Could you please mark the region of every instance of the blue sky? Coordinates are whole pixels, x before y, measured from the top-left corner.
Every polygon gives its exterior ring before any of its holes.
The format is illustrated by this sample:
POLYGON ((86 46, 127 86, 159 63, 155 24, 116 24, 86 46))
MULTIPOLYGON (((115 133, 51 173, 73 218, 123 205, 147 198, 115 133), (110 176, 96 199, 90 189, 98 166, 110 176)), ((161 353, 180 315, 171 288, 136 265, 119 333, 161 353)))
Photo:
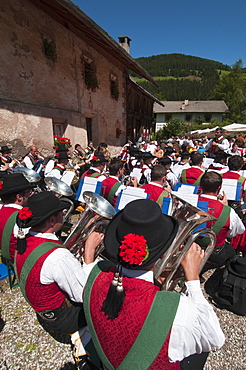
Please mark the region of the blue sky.
POLYGON ((188 0, 184 1, 178 0, 125 0, 120 2, 115 0, 71 0, 77 5, 112 37, 118 42, 118 36, 127 36, 131 38, 131 54, 134 58, 161 54, 180 53, 215 60, 231 66, 241 58, 246 68, 246 0, 240 0, 188 0))

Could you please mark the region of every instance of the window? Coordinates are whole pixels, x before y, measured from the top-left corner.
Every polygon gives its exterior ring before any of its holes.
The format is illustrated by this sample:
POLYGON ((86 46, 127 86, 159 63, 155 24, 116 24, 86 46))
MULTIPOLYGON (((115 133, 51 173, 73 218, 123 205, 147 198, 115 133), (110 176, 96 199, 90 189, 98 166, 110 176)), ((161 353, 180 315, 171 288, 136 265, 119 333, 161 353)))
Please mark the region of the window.
POLYGON ((213 114, 204 114, 204 118, 205 122, 209 123, 211 121, 212 115, 213 114))
POLYGON ((171 120, 172 119, 172 115, 170 114, 165 114, 165 121, 167 122, 171 120))
POLYGON ((61 137, 64 135, 66 128, 67 124, 67 120, 57 118, 53 118, 55 119, 52 119, 53 131, 53 135, 55 135, 61 137))
POLYGON ((185 120, 188 122, 192 121, 191 120, 191 115, 185 115, 185 120))
POLYGON ((117 77, 112 74, 110 76, 110 93, 112 98, 116 100, 118 100, 119 96, 118 81, 117 77))
POLYGON ((99 87, 98 78, 97 80, 96 73, 96 69, 93 60, 88 57, 84 56, 83 60, 84 66, 84 80, 87 87, 88 88, 93 90, 99 87))
POLYGON ((56 57, 55 44, 56 43, 52 40, 48 38, 44 38, 43 41, 44 50, 45 56, 49 59, 54 61, 56 57))

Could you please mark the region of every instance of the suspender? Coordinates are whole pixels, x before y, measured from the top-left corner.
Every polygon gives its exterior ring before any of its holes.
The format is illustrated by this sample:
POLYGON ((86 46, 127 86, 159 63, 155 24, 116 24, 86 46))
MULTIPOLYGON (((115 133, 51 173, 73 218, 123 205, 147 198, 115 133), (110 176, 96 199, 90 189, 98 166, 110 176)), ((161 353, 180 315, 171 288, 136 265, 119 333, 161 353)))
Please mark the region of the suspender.
POLYGON ((157 204, 161 206, 162 206, 163 200, 164 197, 168 197, 169 193, 165 190, 163 190, 162 193, 161 193, 156 201, 157 204))
POLYGON ((8 219, 5 225, 2 235, 2 239, 1 243, 2 249, 2 255, 6 260, 10 260, 10 238, 13 231, 14 226, 16 222, 16 216, 17 218, 18 211, 15 211, 8 219))
MULTIPOLYGON (((117 370, 122 370, 134 368, 138 368, 143 370, 148 369, 155 360, 159 353, 171 328, 179 303, 180 295, 174 292, 164 291, 157 292, 153 301, 149 312, 142 328, 131 348, 122 362, 117 368, 117 370), (161 320, 157 320, 162 310, 165 304, 165 315, 161 316, 161 320), (144 348, 145 355, 143 356, 142 348, 144 348), (154 338, 154 340, 149 340, 149 338, 154 338)), ((104 353, 100 343, 97 337, 90 313, 90 297, 94 281, 105 267, 112 265, 110 261, 101 261, 92 270, 87 281, 84 292, 84 310, 86 318, 95 347, 100 358, 108 370, 114 370, 114 368, 104 353)))
POLYGON ((35 248, 29 255, 26 259, 24 263, 20 272, 20 277, 18 276, 16 266, 16 255, 15 258, 14 266, 16 277, 17 275, 18 284, 25 299, 28 301, 27 297, 26 296, 26 282, 30 272, 40 257, 54 248, 58 246, 61 247, 65 247, 62 245, 57 243, 49 242, 44 242, 35 248))
POLYGON ((108 196, 108 200, 111 204, 112 203, 114 196, 116 192, 121 185, 121 183, 117 182, 116 182, 111 189, 108 196))
MULTIPOLYGON (((219 214, 218 218, 221 218, 215 222, 211 229, 215 232, 216 235, 221 231, 225 224, 230 214, 230 207, 228 206, 224 206, 222 210, 220 216, 219 214)), ((200 240, 199 241, 199 245, 204 246, 205 246, 209 243, 209 239, 208 237, 204 237, 200 240)))

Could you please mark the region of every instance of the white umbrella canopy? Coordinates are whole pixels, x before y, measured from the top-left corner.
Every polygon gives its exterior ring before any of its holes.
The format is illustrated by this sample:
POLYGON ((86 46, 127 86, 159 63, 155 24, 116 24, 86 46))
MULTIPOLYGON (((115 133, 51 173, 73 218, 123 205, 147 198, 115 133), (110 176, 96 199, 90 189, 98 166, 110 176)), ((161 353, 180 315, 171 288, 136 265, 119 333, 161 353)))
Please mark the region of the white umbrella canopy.
POLYGON ((246 131, 246 125, 244 124, 240 124, 235 123, 225 126, 223 126, 223 128, 225 131, 236 132, 246 131))

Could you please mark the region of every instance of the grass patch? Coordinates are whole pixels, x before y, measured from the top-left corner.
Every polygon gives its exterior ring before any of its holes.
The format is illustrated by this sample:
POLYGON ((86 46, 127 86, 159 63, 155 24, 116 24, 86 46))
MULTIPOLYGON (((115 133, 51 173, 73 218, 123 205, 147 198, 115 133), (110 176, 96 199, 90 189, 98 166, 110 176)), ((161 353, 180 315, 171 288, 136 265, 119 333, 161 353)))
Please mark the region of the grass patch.
POLYGON ((32 344, 27 345, 25 349, 25 351, 29 351, 30 350, 31 351, 36 350, 36 344, 30 343, 32 344))

